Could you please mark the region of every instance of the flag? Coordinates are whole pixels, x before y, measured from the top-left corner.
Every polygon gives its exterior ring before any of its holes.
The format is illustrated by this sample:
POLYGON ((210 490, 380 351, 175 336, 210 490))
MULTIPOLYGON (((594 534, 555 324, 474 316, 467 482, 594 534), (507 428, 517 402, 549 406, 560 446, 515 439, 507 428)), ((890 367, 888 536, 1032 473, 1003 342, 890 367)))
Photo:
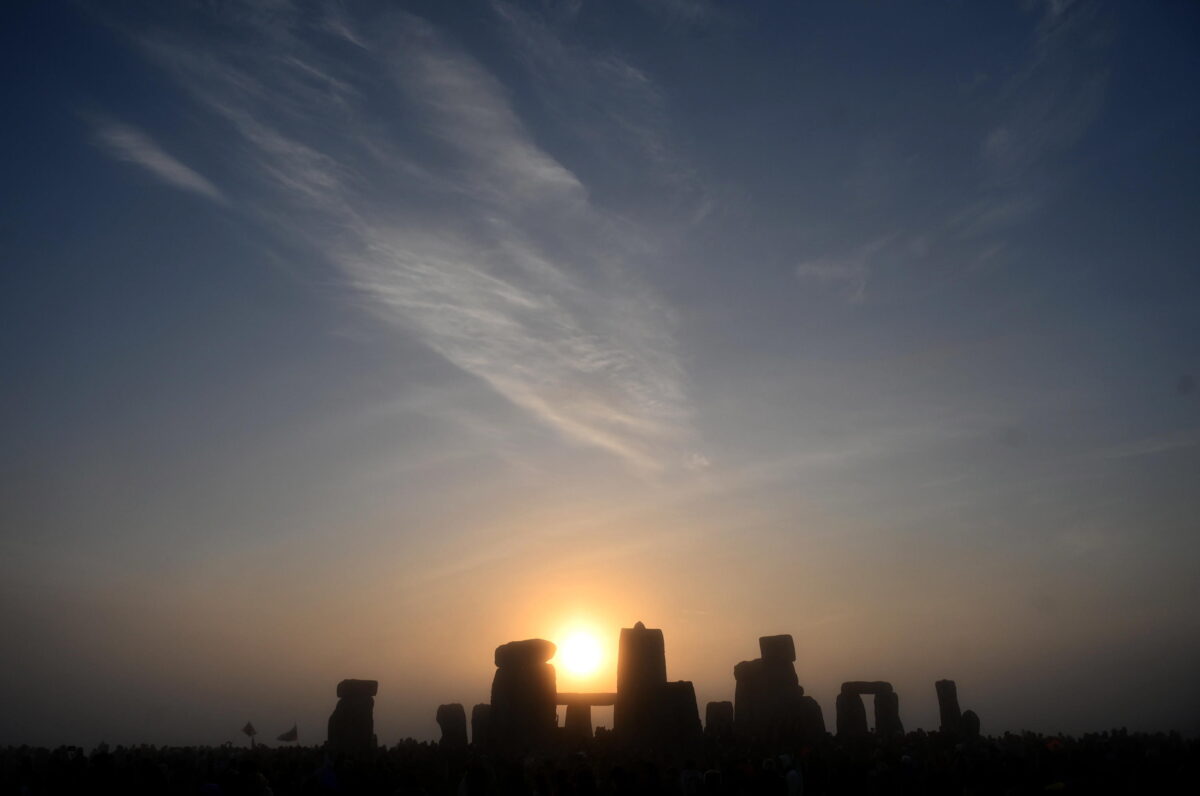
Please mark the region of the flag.
POLYGON ((242 729, 243 733, 252 738, 258 733, 251 722, 247 722, 242 729))
POLYGON ((295 723, 292 728, 284 733, 279 735, 277 738, 278 741, 289 742, 298 740, 298 728, 295 723))

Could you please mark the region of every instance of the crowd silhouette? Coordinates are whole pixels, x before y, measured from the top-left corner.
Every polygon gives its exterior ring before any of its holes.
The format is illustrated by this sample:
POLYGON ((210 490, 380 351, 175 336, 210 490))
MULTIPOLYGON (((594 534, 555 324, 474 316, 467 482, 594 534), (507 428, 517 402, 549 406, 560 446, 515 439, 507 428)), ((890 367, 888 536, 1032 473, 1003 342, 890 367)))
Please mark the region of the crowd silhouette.
POLYGON ((406 741, 373 749, 367 756, 336 754, 321 746, 232 747, 101 746, 89 752, 77 747, 0 749, 0 779, 3 794, 204 794, 278 796, 297 794, 384 794, 398 796, 577 796, 608 795, 715 796, 875 794, 1043 794, 1048 793, 1137 794, 1193 792, 1200 779, 1200 741, 1171 733, 1132 733, 1120 730, 1073 737, 1007 733, 965 742, 942 733, 917 730, 903 736, 839 739, 832 733, 814 744, 766 757, 740 742, 706 739, 694 757, 645 756, 619 748, 610 732, 599 732, 587 749, 510 759, 467 750, 448 750, 433 742, 406 741))

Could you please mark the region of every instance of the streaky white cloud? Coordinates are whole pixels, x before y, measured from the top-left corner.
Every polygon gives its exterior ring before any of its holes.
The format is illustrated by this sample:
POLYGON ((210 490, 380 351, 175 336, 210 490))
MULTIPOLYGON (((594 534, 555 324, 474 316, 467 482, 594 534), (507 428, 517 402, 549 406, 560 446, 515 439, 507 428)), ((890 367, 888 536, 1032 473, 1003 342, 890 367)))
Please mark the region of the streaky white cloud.
POLYGON ((366 34, 344 19, 312 29, 279 23, 252 42, 194 40, 188 32, 146 35, 145 51, 170 70, 195 99, 219 118, 259 191, 245 202, 279 235, 319 251, 364 298, 370 311, 395 328, 402 329, 569 441, 610 452, 640 470, 684 464, 693 432, 684 370, 675 352, 672 313, 637 272, 655 256, 656 232, 597 207, 577 174, 539 146, 516 111, 504 85, 479 62, 420 17, 393 11, 366 34), (352 69, 339 69, 322 51, 322 39, 344 40, 351 30, 362 57, 352 69))
POLYGON ((1153 455, 1200 446, 1200 431, 1188 430, 1146 438, 1111 447, 1101 453, 1101 457, 1111 459, 1121 459, 1153 455))
POLYGON ((659 193, 671 196, 670 206, 695 225, 713 209, 713 198, 690 163, 678 155, 678 133, 671 128, 666 100, 655 80, 626 54, 615 50, 601 50, 570 38, 571 27, 551 9, 538 10, 501 0, 492 0, 491 7, 513 50, 529 74, 543 112, 609 172, 635 172, 661 186, 659 193))
POLYGON ((865 299, 866 289, 871 272, 871 259, 889 244, 891 238, 883 238, 858 247, 843 255, 822 257, 803 261, 795 267, 795 274, 801 280, 839 287, 851 303, 860 303, 865 299))
POLYGON ((91 120, 96 141, 113 158, 138 165, 166 184, 182 190, 198 194, 218 203, 226 203, 226 197, 211 181, 166 152, 149 136, 137 128, 103 116, 93 116, 91 120))

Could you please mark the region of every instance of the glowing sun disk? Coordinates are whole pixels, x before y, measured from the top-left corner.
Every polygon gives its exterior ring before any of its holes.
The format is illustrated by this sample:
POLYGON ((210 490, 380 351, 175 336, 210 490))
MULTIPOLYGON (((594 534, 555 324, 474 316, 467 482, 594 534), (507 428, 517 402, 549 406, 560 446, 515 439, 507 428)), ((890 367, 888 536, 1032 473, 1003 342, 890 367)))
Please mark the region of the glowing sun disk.
POLYGON ((585 632, 574 632, 566 637, 559 646, 557 657, 557 661, 569 674, 577 676, 584 676, 592 674, 599 668, 603 655, 601 647, 597 639, 593 636, 585 632))

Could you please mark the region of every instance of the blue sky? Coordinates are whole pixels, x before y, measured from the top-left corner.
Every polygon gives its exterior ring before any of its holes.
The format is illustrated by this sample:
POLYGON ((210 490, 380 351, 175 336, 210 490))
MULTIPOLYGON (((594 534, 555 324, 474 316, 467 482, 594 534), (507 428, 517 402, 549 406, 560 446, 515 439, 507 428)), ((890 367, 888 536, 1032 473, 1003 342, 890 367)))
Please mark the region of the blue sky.
POLYGON ((4 622, 22 637, 0 741, 219 740, 251 715, 320 725, 342 676, 380 678, 379 722, 387 736, 432 736, 437 702, 484 700, 496 644, 581 624, 610 635, 640 619, 666 630, 672 677, 695 679, 701 700, 731 697, 733 667, 764 633, 796 634, 801 682, 826 705, 843 679, 893 679, 907 724, 933 726, 932 680, 951 676, 989 729, 1089 730, 1110 724, 1195 730, 1200 446, 1200 248, 1196 6, 1184 2, 826 3, 595 2, 311 4, 279 1, 214 5, 14 3, 3 10, 4 124, 0 456, 4 622))

